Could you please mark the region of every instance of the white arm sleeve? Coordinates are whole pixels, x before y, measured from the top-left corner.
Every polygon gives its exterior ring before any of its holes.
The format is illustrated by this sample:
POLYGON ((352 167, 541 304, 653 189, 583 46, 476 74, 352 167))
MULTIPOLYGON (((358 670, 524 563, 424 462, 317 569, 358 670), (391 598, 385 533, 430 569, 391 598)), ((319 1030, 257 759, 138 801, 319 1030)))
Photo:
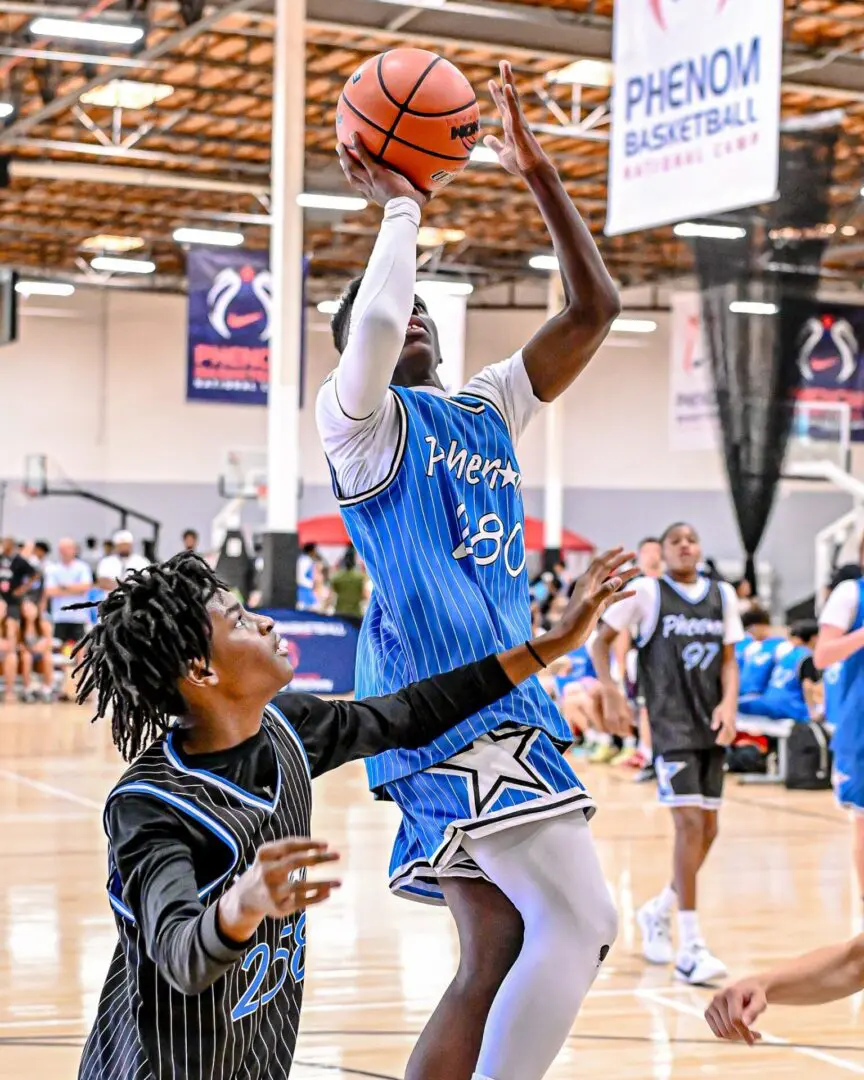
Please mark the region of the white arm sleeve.
POLYGON ((635 595, 611 606, 603 613, 602 621, 617 632, 630 628, 637 638, 646 631, 651 629, 650 624, 656 620, 659 609, 659 586, 656 580, 644 576, 634 580, 628 589, 632 589, 635 595))
POLYGON ((388 473, 396 451, 400 423, 396 400, 387 390, 404 343, 405 333, 413 308, 416 271, 416 244, 420 210, 411 198, 397 198, 387 204, 382 225, 353 308, 347 344, 336 371, 323 383, 316 402, 316 424, 342 495, 348 498, 372 490, 388 473))
POLYGON ((737 601, 737 596, 732 586, 726 582, 721 582, 720 587, 723 601, 724 627, 724 634, 723 641, 724 645, 736 644, 744 638, 744 633, 737 601))
POLYGON ((462 392, 488 399, 503 414, 513 443, 517 442, 528 423, 544 404, 535 395, 525 368, 521 349, 509 358, 484 368, 469 380, 462 392))
POLYGON ((403 197, 390 200, 386 205, 382 224, 352 310, 347 343, 336 371, 334 387, 340 405, 348 420, 361 421, 368 418, 383 402, 404 344, 406 330, 413 309, 416 277, 416 255, 420 210, 415 200, 403 197))
POLYGON ((820 614, 819 624, 833 626, 845 632, 850 630, 856 618, 859 600, 859 589, 857 581, 848 580, 840 583, 831 593, 820 614))

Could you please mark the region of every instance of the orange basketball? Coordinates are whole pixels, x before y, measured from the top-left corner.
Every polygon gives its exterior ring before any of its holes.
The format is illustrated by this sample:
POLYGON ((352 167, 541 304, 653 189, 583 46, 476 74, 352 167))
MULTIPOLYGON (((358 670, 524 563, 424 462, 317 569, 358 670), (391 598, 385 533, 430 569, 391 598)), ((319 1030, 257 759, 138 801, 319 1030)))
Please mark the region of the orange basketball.
POLYGON ((420 190, 433 193, 451 181, 466 165, 479 132, 479 110, 473 89, 463 74, 449 61, 426 50, 401 47, 366 60, 347 81, 338 101, 336 125, 338 140, 348 146, 355 131, 377 160, 405 176, 420 190))

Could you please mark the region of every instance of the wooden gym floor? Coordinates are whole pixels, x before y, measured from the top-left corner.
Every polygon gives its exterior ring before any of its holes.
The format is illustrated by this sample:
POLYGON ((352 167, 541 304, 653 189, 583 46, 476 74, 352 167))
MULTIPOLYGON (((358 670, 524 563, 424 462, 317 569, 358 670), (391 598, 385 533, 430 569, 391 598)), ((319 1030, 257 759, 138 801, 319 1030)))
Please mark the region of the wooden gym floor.
MULTIPOLYGON (((0 1080, 73 1078, 115 939, 113 920, 104 894, 105 844, 100 821, 101 800, 121 770, 105 723, 91 728, 84 713, 70 706, 0 707, 0 1080)), ((770 1044, 754 1050, 712 1042, 701 1014, 711 993, 674 984, 667 969, 649 969, 638 956, 633 916, 637 905, 666 881, 671 822, 655 803, 652 786, 636 786, 610 769, 584 769, 582 774, 601 804, 593 827, 622 918, 621 934, 550 1077, 559 1080, 576 1076, 665 1080, 702 1077, 829 1078, 864 1073, 864 1041, 860 1029, 860 998, 820 1009, 770 1010, 766 1025, 770 1044)), ((373 803, 365 788, 362 767, 348 767, 315 783, 315 834, 343 850, 343 890, 311 916, 306 1001, 294 1075, 300 1080, 350 1076, 400 1078, 414 1038, 455 968, 456 944, 445 911, 390 898, 385 883, 395 808, 373 803)), ((850 935, 857 911, 850 873, 848 824, 827 793, 788 793, 781 789, 741 787, 731 780, 719 840, 703 877, 701 920, 710 945, 738 975, 804 948, 850 935)))

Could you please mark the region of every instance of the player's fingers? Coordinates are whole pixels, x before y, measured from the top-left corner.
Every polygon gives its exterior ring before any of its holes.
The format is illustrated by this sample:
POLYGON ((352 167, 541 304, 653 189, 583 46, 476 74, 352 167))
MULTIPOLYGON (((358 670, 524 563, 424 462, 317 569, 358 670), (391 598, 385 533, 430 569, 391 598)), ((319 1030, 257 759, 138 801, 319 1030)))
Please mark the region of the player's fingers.
POLYGON ((290 887, 275 894, 274 898, 277 907, 282 913, 286 914, 322 901, 330 896, 332 892, 341 887, 341 881, 335 880, 312 883, 297 883, 290 887))
POLYGON ((619 591, 607 598, 605 604, 606 608, 610 607, 622 601, 630 598, 636 595, 634 590, 622 591, 624 592, 619 591))
POLYGON ((337 151, 341 168, 349 183, 353 187, 366 191, 369 186, 369 178, 368 174, 362 166, 350 155, 345 147, 340 144, 337 151))
POLYGON ((749 1028, 739 1019, 735 1019, 733 1022, 734 1029, 740 1039, 750 1046, 754 1044, 755 1040, 749 1028))
POLYGON ((488 82, 488 86, 492 99, 502 118, 506 116, 506 106, 504 98, 498 83, 491 78, 488 82))
POLYGON ((326 851, 329 845, 325 842, 312 840, 308 837, 287 837, 267 842, 261 845, 258 850, 258 857, 264 860, 281 858, 292 853, 311 851, 326 851))
POLYGON ((485 146, 490 149, 495 153, 500 155, 504 149, 504 144, 495 136, 490 134, 485 136, 483 140, 485 146))
POLYGON ((589 602, 595 605, 602 603, 609 598, 619 589, 623 583, 620 577, 612 577, 601 584, 594 595, 589 602))
POLYGON ((713 1004, 724 1038, 731 1039, 737 1039, 738 1037, 729 1014, 728 1002, 725 993, 715 998, 713 1004))
POLYGON ((715 1037, 722 1039, 724 1036, 719 1021, 713 1001, 712 1003, 705 1011, 704 1016, 707 1023, 715 1037))
POLYGON ((351 148, 366 171, 371 174, 376 170, 380 170, 381 167, 375 162, 360 135, 355 132, 351 138, 351 148))
POLYGON ((305 854, 294 854, 288 855, 281 859, 271 862, 267 866, 266 871, 275 875, 289 875, 299 870, 312 868, 316 866, 337 861, 341 858, 338 853, 325 852, 317 853, 313 852, 305 854))

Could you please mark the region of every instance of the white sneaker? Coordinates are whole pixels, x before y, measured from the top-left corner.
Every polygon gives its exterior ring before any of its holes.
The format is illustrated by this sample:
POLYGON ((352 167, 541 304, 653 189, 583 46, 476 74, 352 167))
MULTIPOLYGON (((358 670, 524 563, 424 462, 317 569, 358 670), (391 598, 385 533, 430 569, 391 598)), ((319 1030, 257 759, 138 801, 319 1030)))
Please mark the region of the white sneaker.
POLYGON ((647 961, 654 964, 670 964, 674 957, 671 935, 671 912, 659 910, 656 900, 651 899, 638 910, 636 918, 642 937, 642 954, 647 961))
POLYGON ((727 970, 723 962, 713 955, 703 943, 698 942, 686 948, 680 950, 676 959, 675 978, 692 985, 702 985, 727 976, 727 970))

